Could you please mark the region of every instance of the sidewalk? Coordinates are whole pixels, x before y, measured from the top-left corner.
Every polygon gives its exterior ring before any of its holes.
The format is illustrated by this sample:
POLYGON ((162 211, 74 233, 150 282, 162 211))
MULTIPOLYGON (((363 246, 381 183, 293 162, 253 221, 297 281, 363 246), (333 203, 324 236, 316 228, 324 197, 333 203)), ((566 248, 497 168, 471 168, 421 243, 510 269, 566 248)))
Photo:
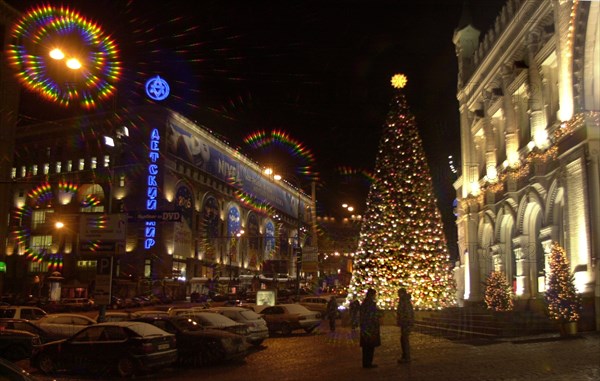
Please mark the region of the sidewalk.
MULTIPOLYGON (((400 357, 399 330, 396 326, 382 326, 382 346, 376 349, 374 362, 378 364, 378 369, 361 369, 359 364, 349 364, 337 374, 346 380, 461 380, 528 380, 581 381, 600 380, 600 334, 596 332, 581 334, 572 338, 562 338, 557 334, 551 334, 495 340, 481 339, 454 341, 438 336, 431 336, 416 332, 411 335, 412 362, 408 364, 397 364, 396 360, 400 357)), ((349 330, 342 328, 332 334, 328 332, 324 334, 330 342, 349 334, 349 330)), ((358 347, 357 335, 352 338, 353 343, 358 347)))

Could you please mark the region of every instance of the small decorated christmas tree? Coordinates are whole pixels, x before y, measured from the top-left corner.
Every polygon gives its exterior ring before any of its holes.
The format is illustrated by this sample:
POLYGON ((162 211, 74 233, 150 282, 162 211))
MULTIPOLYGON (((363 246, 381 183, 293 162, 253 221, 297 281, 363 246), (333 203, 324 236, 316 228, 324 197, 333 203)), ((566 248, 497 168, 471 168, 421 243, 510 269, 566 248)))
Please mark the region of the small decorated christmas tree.
POLYGON ((496 311, 509 311, 513 309, 513 304, 511 288, 504 273, 495 270, 494 272, 490 273, 487 279, 484 299, 488 309, 496 311))
POLYGON ((575 322, 580 319, 581 301, 574 284, 574 277, 570 270, 570 266, 564 249, 557 243, 553 241, 552 249, 549 261, 550 269, 550 273, 548 277, 547 289, 545 295, 548 306, 549 315, 553 319, 562 323, 569 322, 575 322))

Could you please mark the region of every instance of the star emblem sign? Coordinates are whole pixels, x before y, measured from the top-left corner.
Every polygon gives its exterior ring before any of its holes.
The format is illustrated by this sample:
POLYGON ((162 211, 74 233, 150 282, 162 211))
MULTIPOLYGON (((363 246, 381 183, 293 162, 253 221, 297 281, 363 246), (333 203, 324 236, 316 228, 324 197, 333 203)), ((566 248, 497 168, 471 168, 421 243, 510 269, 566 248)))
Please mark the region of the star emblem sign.
POLYGON ((152 78, 147 81, 145 85, 146 93, 148 97, 156 101, 161 101, 167 98, 169 94, 170 90, 168 83, 158 75, 152 78))

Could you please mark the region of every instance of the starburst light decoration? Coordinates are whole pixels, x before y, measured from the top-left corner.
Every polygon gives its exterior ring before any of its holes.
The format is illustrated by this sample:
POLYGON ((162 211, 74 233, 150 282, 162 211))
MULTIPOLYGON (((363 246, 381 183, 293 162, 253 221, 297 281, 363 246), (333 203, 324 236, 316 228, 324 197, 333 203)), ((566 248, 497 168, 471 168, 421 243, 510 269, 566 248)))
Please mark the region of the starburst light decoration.
POLYGON ((407 77, 403 74, 396 74, 391 78, 391 83, 394 88, 399 89, 404 88, 407 82, 407 77))
POLYGON ((76 104, 88 109, 95 107, 97 102, 109 98, 116 90, 115 85, 119 78, 121 70, 116 43, 108 37, 97 24, 66 7, 55 7, 51 5, 45 5, 32 8, 13 26, 7 57, 9 62, 17 71, 17 77, 23 85, 52 101, 64 106, 76 104))

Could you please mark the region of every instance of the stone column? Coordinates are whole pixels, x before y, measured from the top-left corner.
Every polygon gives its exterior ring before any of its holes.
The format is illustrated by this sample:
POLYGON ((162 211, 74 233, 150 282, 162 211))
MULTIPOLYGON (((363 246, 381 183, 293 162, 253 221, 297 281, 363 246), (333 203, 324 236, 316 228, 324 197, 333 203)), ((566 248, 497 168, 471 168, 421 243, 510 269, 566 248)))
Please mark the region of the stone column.
POLYGON ((506 156, 510 165, 514 165, 516 160, 518 159, 519 141, 519 136, 516 124, 514 106, 512 100, 512 95, 509 88, 513 78, 512 73, 512 69, 504 64, 502 71, 502 76, 503 106, 502 105, 505 118, 506 150, 506 156))
POLYGON ((572 72, 573 36, 575 25, 571 25, 571 13, 573 5, 573 0, 552 0, 555 30, 556 52, 558 71, 559 109, 559 117, 560 121, 567 121, 572 118, 574 110, 572 72))
POLYGON ((528 243, 528 237, 522 235, 513 239, 513 244, 516 261, 516 280, 517 284, 516 291, 516 296, 521 299, 529 299, 531 295, 530 268, 531 268, 528 250, 524 249, 528 243))
POLYGON ((530 99, 530 115, 531 135, 537 145, 541 148, 545 148, 548 144, 546 128, 547 124, 546 117, 544 110, 543 89, 542 81, 537 62, 535 60, 535 55, 538 50, 540 39, 539 33, 532 32, 528 35, 527 42, 528 63, 529 65, 528 72, 529 86, 531 94, 530 99))

